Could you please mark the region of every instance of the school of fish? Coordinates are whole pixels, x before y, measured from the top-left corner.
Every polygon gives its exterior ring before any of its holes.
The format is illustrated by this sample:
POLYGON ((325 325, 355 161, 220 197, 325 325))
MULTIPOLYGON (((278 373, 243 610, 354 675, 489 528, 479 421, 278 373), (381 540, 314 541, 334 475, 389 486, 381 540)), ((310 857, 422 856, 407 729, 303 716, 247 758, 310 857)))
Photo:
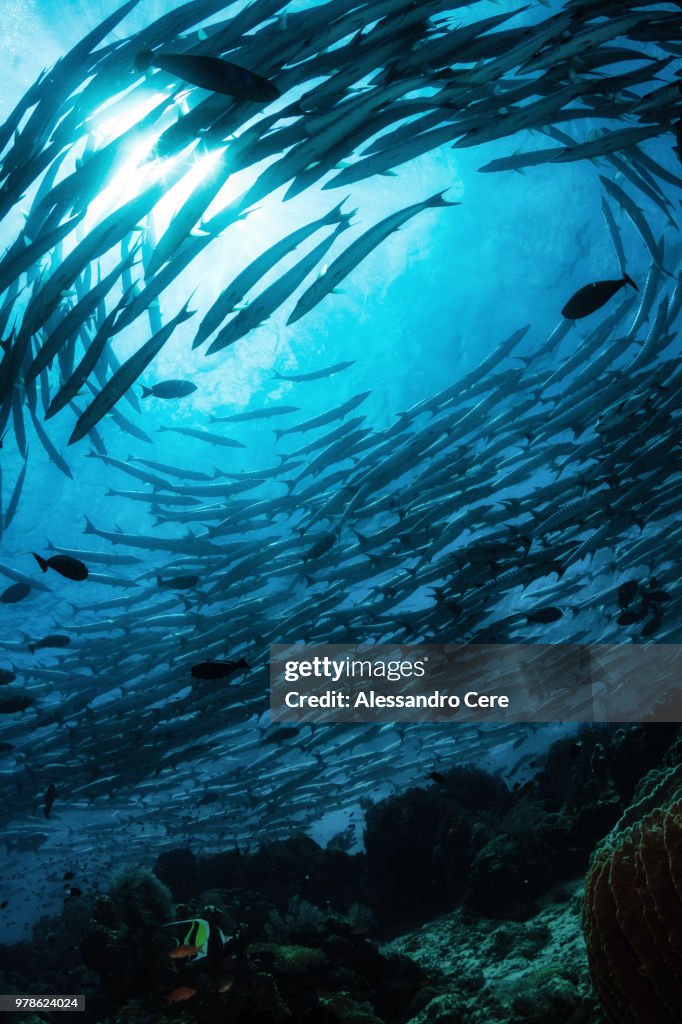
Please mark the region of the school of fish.
MULTIPOLYGON (((41 445, 58 470, 70 477, 69 452, 55 442, 51 422, 67 419, 69 445, 86 445, 107 471, 115 501, 149 508, 149 531, 131 533, 87 516, 82 547, 63 547, 48 529, 32 575, 3 560, 4 605, 47 593, 57 576, 69 581, 71 602, 51 603, 52 625, 39 635, 3 632, 0 638, 0 818, 7 852, 76 850, 133 858, 187 844, 199 833, 204 849, 282 837, 319 820, 329 808, 360 808, 456 753, 454 736, 437 726, 276 727, 267 718, 269 646, 281 642, 677 642, 682 608, 680 251, 674 243, 679 218, 682 24, 679 5, 643 0, 569 0, 557 11, 529 4, 476 19, 477 4, 451 0, 331 0, 290 13, 284 0, 256 0, 235 12, 221 0, 190 0, 130 36, 124 26, 139 0, 130 0, 39 77, 0 127, 0 215, 19 219, 15 240, 0 258, 0 435, 22 455, 17 478, 3 481, 2 528, 19 523, 30 447, 41 445), (518 136, 520 149, 479 169, 500 174, 569 161, 596 160, 603 187, 603 214, 620 277, 591 282, 567 300, 551 333, 539 339, 531 321, 497 343, 475 368, 377 429, 363 410, 367 389, 307 420, 294 404, 252 409, 199 426, 166 428, 213 448, 215 472, 147 459, 138 446, 127 461, 109 454, 105 432, 111 420, 134 441, 145 441, 145 401, 180 401, 198 386, 183 378, 142 385, 140 379, 181 324, 191 320, 194 347, 229 365, 229 349, 295 297, 289 325, 332 297, 368 255, 414 217, 457 217, 457 203, 440 191, 373 223, 347 244, 355 185, 445 146, 457 149, 518 136), (284 187, 283 202, 313 187, 331 191, 328 213, 300 225, 240 270, 209 308, 195 310, 190 293, 166 319, 159 298, 182 287, 184 271, 265 199, 284 187), (229 453, 245 445, 230 433, 246 421, 272 431, 279 461, 244 473, 232 470, 229 453), (161 232, 153 214, 166 193, 207 152, 215 155, 214 173, 198 180, 161 232), (110 211, 97 203, 130 158, 147 169, 143 188, 110 211), (627 221, 647 253, 647 279, 635 281, 628 270, 621 226, 627 221), (114 138, 103 143, 97 129, 102 113, 144 111, 114 138), (215 207, 231 175, 266 162, 246 191, 215 207), (147 339, 124 360, 116 357, 116 339, 137 324, 147 339), (642 196, 660 212, 662 228, 641 211, 642 196), (287 268, 264 289, 259 282, 286 261, 287 268), (56 841, 49 832, 56 818, 65 824, 56 841), (528 128, 549 142, 532 148, 528 128), (106 600, 92 583, 117 589, 106 600)), ((473 761, 521 742, 518 728, 462 725, 456 748, 473 761)), ((292 398, 353 372, 353 363, 340 360, 304 373, 279 374, 292 398)))

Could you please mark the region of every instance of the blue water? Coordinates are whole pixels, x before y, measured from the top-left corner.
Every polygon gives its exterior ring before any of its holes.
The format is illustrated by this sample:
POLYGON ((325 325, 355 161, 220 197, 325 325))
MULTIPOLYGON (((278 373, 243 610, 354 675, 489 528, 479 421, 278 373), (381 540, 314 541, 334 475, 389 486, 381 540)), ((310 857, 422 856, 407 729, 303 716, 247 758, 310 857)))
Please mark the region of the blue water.
MULTIPOLYGON (((550 143, 537 133, 460 151, 445 148, 401 166, 397 174, 331 192, 315 187, 284 204, 279 191, 231 229, 161 297, 161 317, 169 320, 188 299, 198 315, 179 329, 141 379, 148 386, 168 378, 190 378, 198 390, 175 404, 146 398, 140 417, 123 401, 119 407, 150 435, 145 444, 106 421, 101 430, 110 456, 124 460, 133 455, 202 470, 252 471, 275 464, 279 454, 307 442, 307 434, 276 442, 272 431, 280 422, 229 425, 229 435, 247 447, 237 450, 218 449, 161 429, 168 426, 211 428, 209 418, 282 403, 301 407, 289 423, 315 416, 368 389, 372 394, 361 410, 375 431, 392 425, 397 414, 465 375, 519 326, 531 324, 524 349, 531 354, 559 322, 562 305, 575 290, 590 281, 618 276, 618 265, 601 213, 600 167, 587 162, 531 168, 526 173, 480 174, 477 168, 520 147, 539 148, 550 143), (230 278, 266 248, 298 226, 324 214, 348 194, 347 208, 359 211, 330 259, 374 222, 441 189, 460 207, 422 213, 373 252, 334 294, 291 328, 285 325, 296 299, 233 347, 213 357, 190 347, 199 318, 230 278), (273 373, 306 373, 343 360, 354 360, 352 369, 322 382, 295 385, 273 379, 273 373)), ((255 743, 251 754, 230 759, 239 731, 217 735, 211 753, 196 766, 180 747, 156 790, 161 765, 149 767, 143 787, 128 789, 125 772, 94 799, 60 790, 61 768, 90 734, 87 714, 59 725, 65 734, 33 755, 33 718, 10 725, 18 750, 0 761, 3 783, 17 786, 19 810, 7 817, 14 836, 46 835, 33 855, 15 841, 9 845, 7 867, 25 878, 75 859, 96 880, 128 854, 135 860, 185 839, 215 849, 213 824, 192 834, 192 814, 203 789, 241 764, 252 764, 251 778, 262 782, 270 768, 258 768, 255 721, 240 726, 255 743), (53 777, 60 793, 54 820, 46 824, 40 808, 46 782, 53 777), (151 824, 143 836, 138 823, 147 816, 151 824)), ((148 534, 159 528, 143 503, 107 495, 107 489, 135 490, 143 486, 89 456, 87 441, 66 449, 74 418, 68 413, 50 422, 50 437, 69 462, 72 480, 52 466, 29 427, 30 458, 19 512, 2 539, 2 561, 28 574, 36 571, 31 551, 45 552, 48 541, 69 548, 107 545, 83 534, 85 516, 102 529, 148 534)), ((115 7, 114 3, 8 2, 2 8, 0 120, 39 73, 115 7)), ((91 620, 90 606, 126 593, 97 583, 85 595, 79 585, 50 576, 50 594, 33 593, 27 602, 3 609, 2 633, 10 662, 23 666, 30 659, 10 646, 23 637, 63 631, 91 620)), ((550 726, 511 752, 510 744, 523 730, 481 741, 475 736, 443 737, 442 756, 470 758, 492 770, 509 768, 562 731, 550 726)), ((370 796, 375 799, 424 774, 423 735, 414 728, 401 730, 370 796)), ((350 807, 340 782, 337 797, 306 815, 304 803, 291 814, 291 828, 304 827, 322 842, 345 824, 350 807)), ((109 709, 133 757, 136 701, 145 706, 145 676, 126 686, 126 718, 109 709)), ((649 268, 649 254, 631 225, 620 217, 630 276, 643 283, 649 268)), ((230 823, 222 837, 249 840, 268 834, 267 814, 243 830, 228 787, 221 808, 230 823)), ((8 927, 8 936, 60 898, 49 881, 41 880, 38 893, 8 927)), ((3 505, 20 471, 22 460, 11 430, 2 449, 3 505)), ((675 267, 680 245, 656 206, 637 196, 656 237, 667 234, 670 265, 675 267)), ((116 354, 123 360, 148 337, 145 317, 117 339, 116 354)), ((143 2, 124 27, 130 33, 167 9, 165 4, 143 2)), ((47 705, 67 700, 75 688, 67 680, 40 695, 47 705)), ((22 214, 19 208, 0 227, 0 245, 12 242, 22 214)), ((670 140, 651 142, 646 151, 671 166, 670 140)), ((116 699, 116 678, 97 679, 107 707, 116 699)), ((154 553, 131 573, 156 570, 172 557, 154 553)), ((116 185, 128 198, 141 187, 134 170, 116 185)), ((286 536, 287 522, 279 519, 265 526, 271 541, 286 536)), ((570 640, 570 622, 546 631, 548 641, 570 640)), ((104 119, 98 129, 100 145, 121 130, 104 119)), ((506 2, 477 7, 477 17, 514 8, 506 2)), ((563 353, 569 354, 589 329, 578 325, 563 353)), ((363 732, 368 757, 385 747, 363 732)), ((40 664, 58 666, 58 652, 44 652, 40 664)), ((205 740, 213 736, 210 708, 202 727, 205 740)), ((168 218, 179 201, 171 193, 163 214, 168 218)), ((341 728, 330 737, 329 758, 333 764, 334 741, 345 734, 341 728)), ((302 583, 291 592, 291 600, 306 600, 302 583)), ((266 286, 289 266, 284 263, 262 284, 266 286)), ((263 495, 281 493, 275 484, 263 487, 263 495)), ((230 196, 242 190, 228 182, 230 196)))

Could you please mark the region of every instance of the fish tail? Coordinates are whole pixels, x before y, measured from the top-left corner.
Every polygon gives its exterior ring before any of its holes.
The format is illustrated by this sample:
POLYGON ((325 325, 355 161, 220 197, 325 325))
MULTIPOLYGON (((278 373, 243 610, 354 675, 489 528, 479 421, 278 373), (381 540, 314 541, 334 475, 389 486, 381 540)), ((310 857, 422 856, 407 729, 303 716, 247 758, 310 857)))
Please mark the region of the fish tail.
POLYGON ((278 442, 282 436, 284 436, 287 432, 286 430, 282 429, 275 429, 274 432, 276 438, 276 442, 278 442))
POLYGON ((624 273, 623 279, 625 283, 631 286, 637 291, 640 291, 637 285, 627 273, 624 273))
POLYGON ((151 396, 153 393, 153 389, 146 386, 142 385, 141 397, 144 398, 151 396))
POLYGON ((327 224, 337 223, 344 226, 344 228, 349 227, 352 219, 357 213, 357 209, 346 212, 342 212, 342 207, 350 197, 350 195, 344 198, 324 219, 327 224))
POLYGON ((43 573, 46 573, 48 569, 48 565, 46 560, 39 555, 33 552, 33 556, 36 560, 43 573))
POLYGON ((446 189, 436 194, 426 201, 426 205, 429 207, 448 207, 461 205, 458 201, 449 201, 444 198, 445 194, 449 189, 446 189))
POLYGON ((84 534, 95 534, 96 530, 94 526, 87 516, 84 516, 85 520, 85 524, 84 534))
POLYGON ((348 200, 349 196, 347 196, 336 205, 323 219, 323 224, 330 224, 339 222, 346 216, 342 212, 342 205, 348 200))
POLYGON ((35 644, 31 642, 31 643, 28 644, 28 649, 31 654, 35 653, 35 644))

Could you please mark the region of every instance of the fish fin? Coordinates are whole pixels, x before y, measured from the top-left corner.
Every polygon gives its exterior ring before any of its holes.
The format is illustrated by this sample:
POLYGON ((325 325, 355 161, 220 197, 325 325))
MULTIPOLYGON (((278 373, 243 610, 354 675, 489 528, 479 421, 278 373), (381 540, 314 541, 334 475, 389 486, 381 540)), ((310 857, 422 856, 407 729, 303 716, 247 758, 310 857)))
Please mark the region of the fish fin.
POLYGON ((85 534, 92 534, 96 533, 96 529, 90 520, 87 516, 84 516, 86 525, 84 531, 85 534))
POLYGON ((33 552, 33 557, 35 558, 43 573, 46 573, 48 569, 48 564, 46 560, 39 555, 33 552))
POLYGON ((445 189, 432 197, 427 201, 427 205, 433 207, 443 207, 458 206, 462 204, 457 201, 449 201, 444 198, 445 194, 449 189, 445 189))
POLYGON ((347 202, 350 197, 350 193, 330 211, 323 219, 325 224, 335 223, 342 220, 352 215, 347 214, 343 214, 342 209, 343 205, 347 202))
POLYGON ((153 389, 145 386, 146 385, 141 385, 142 390, 141 393, 141 397, 144 398, 148 397, 153 394, 153 389))
POLYGON ((636 291, 640 291, 638 287, 632 279, 627 273, 624 273, 623 279, 625 283, 633 287, 636 291))

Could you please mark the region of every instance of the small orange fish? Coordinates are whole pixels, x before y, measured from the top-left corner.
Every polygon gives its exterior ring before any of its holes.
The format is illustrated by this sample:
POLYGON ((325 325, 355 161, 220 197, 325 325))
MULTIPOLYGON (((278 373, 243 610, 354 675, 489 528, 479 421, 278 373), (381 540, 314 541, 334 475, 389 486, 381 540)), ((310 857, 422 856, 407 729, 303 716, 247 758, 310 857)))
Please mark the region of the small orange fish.
POLYGON ((193 989, 193 988, 181 986, 173 990, 167 997, 167 1001, 170 1003, 178 1003, 186 1001, 190 999, 195 995, 197 990, 193 989))
POLYGON ((171 950, 168 954, 169 957, 173 959, 184 959, 192 957, 203 951, 201 947, 190 945, 181 945, 171 950))

